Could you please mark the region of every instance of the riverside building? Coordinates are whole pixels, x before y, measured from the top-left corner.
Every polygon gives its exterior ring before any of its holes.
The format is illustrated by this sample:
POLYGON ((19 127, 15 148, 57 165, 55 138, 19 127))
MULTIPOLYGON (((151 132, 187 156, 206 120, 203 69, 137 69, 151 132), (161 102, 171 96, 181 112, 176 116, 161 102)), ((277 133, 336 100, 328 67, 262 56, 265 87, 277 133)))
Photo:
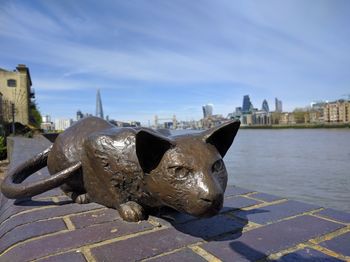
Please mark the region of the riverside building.
POLYGON ((35 97, 34 93, 31 89, 32 83, 29 68, 22 64, 19 64, 14 71, 10 71, 0 68, 0 120, 4 122, 11 122, 13 117, 13 111, 14 113, 14 121, 25 125, 29 125, 29 113, 30 99, 35 97))
POLYGON ((330 123, 349 123, 350 121, 350 101, 348 100, 341 99, 333 102, 329 102, 324 105, 324 121, 330 123))

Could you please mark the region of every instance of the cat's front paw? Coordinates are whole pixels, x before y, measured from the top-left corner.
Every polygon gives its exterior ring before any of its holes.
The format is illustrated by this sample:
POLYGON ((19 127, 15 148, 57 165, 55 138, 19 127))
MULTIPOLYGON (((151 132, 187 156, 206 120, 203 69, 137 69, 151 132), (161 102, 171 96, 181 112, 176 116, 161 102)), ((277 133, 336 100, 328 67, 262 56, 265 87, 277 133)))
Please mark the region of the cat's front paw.
POLYGON ((81 204, 85 204, 90 203, 90 199, 87 193, 86 194, 82 194, 77 196, 74 201, 76 203, 81 204))
POLYGON ((145 212, 141 205, 138 204, 138 203, 131 201, 125 203, 120 205, 118 210, 120 215, 123 219, 124 220, 130 222, 137 222, 146 218, 145 212))

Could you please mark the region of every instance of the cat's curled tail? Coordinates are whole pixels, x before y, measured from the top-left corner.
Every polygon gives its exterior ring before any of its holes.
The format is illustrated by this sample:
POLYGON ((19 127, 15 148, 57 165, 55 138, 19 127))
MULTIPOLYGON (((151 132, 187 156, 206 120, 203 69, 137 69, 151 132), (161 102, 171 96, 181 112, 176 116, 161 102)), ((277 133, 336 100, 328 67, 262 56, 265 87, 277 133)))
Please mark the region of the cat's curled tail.
POLYGON ((34 173, 42 168, 47 166, 48 155, 52 148, 52 144, 50 147, 23 163, 16 167, 11 169, 4 180, 1 186, 1 190, 4 195, 8 198, 13 199, 17 199, 21 198, 30 197, 40 194, 61 185, 69 178, 77 172, 81 167, 81 162, 76 163, 68 168, 63 170, 56 174, 42 180, 35 182, 27 184, 21 184, 25 179, 34 173))

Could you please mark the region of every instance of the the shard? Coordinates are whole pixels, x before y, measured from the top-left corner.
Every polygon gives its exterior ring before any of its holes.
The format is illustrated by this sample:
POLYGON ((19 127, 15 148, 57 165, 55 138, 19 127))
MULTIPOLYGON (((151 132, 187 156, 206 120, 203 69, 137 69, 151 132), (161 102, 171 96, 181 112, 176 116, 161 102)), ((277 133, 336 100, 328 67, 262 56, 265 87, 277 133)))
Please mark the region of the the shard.
POLYGON ((102 104, 100 93, 100 92, 99 88, 97 91, 96 98, 96 116, 100 118, 104 119, 102 104))

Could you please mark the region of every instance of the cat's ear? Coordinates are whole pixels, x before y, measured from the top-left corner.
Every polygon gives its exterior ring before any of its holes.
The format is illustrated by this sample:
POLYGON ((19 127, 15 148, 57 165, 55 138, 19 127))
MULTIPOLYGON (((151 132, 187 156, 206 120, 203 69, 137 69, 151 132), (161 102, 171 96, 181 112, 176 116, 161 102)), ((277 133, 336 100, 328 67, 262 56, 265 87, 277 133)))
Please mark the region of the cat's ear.
POLYGON ((163 156, 165 152, 173 146, 174 142, 169 139, 161 134, 145 129, 141 129, 136 135, 136 153, 141 167, 145 173, 149 173, 152 170, 157 167, 163 156))
POLYGON ((240 121, 236 120, 231 120, 211 129, 207 130, 208 131, 203 132, 203 138, 205 142, 214 145, 222 157, 224 157, 233 142, 234 139, 237 133, 240 126, 240 121))

